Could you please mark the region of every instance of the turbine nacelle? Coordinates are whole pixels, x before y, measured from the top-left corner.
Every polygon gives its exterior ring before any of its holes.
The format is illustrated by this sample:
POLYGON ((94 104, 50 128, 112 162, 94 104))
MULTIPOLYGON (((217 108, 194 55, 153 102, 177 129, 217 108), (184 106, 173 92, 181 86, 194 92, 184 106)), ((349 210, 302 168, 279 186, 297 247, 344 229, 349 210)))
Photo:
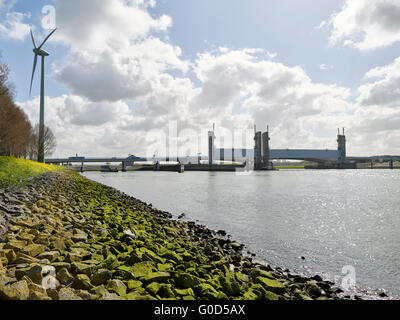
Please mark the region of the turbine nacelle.
POLYGON ((33 51, 35 54, 36 55, 46 57, 50 55, 49 53, 41 49, 35 49, 37 48, 33 49, 33 51))

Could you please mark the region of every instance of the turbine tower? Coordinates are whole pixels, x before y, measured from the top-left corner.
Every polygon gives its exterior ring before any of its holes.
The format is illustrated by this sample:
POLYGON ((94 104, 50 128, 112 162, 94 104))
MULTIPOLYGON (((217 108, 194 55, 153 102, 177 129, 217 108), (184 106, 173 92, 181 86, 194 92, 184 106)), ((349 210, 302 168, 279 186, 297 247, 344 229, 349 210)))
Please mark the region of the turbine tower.
POLYGON ((38 153, 38 162, 44 163, 44 121, 44 100, 45 96, 44 91, 44 69, 45 57, 50 55, 45 51, 41 49, 45 43, 50 37, 57 29, 54 29, 44 40, 38 48, 36 45, 32 30, 31 31, 31 37, 34 47, 33 51, 35 55, 34 57, 33 68, 30 86, 30 95, 31 95, 33 80, 36 68, 38 56, 42 57, 41 66, 41 80, 40 101, 40 115, 39 130, 38 153))

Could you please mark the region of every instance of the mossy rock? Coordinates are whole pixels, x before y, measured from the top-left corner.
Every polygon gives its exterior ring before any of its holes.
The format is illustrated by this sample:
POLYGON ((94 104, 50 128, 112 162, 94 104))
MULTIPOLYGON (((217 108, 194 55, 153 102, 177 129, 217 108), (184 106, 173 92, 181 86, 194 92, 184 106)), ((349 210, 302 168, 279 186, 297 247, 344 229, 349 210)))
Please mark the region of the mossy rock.
POLYGON ((279 300, 279 296, 273 292, 269 291, 266 291, 265 295, 265 299, 270 300, 279 300))
POLYGON ((130 290, 134 290, 139 288, 143 286, 143 282, 136 280, 129 280, 127 283, 128 289, 130 290))
POLYGON ((202 280, 199 278, 193 275, 186 273, 177 273, 175 277, 175 282, 178 288, 182 288, 186 289, 188 288, 192 288, 202 283, 202 280))
POLYGON ((36 244, 29 244, 22 249, 21 252, 28 255, 32 257, 36 257, 37 256, 45 251, 45 247, 44 245, 36 244))
POLYGON ((183 257, 179 254, 175 252, 169 250, 165 252, 161 255, 164 259, 175 261, 176 263, 180 263, 184 261, 183 257))
POLYGON ((137 300, 141 301, 146 300, 157 300, 156 298, 148 294, 142 292, 138 292, 134 291, 136 292, 131 292, 126 295, 125 298, 127 300, 137 300))
POLYGON ((221 286, 222 291, 229 296, 236 296, 240 295, 241 289, 239 282, 235 279, 235 275, 232 273, 228 273, 224 276, 219 276, 219 282, 221 286))
POLYGON ((144 247, 139 247, 141 248, 136 248, 134 252, 132 252, 130 258, 129 257, 129 262, 133 262, 133 263, 137 262, 146 261, 152 261, 156 263, 165 263, 167 259, 162 258, 152 251, 151 250, 144 247))
POLYGON ((121 278, 123 280, 131 280, 135 279, 135 276, 131 267, 123 265, 121 266, 119 266, 113 273, 114 276, 117 277, 121 278))
POLYGON ((174 270, 174 266, 170 263, 163 264, 159 263, 158 265, 157 263, 157 269, 162 272, 170 272, 174 270))
POLYGON ((287 290, 286 288, 281 282, 267 278, 263 277, 257 277, 255 282, 258 284, 260 284, 262 286, 268 291, 275 293, 279 295, 285 294, 287 290))
POLYGON ((243 294, 242 299, 245 300, 251 300, 249 301, 257 300, 261 300, 263 298, 263 294, 258 291, 249 289, 251 290, 249 290, 243 294))
POLYGON ((214 267, 215 268, 225 273, 229 272, 229 262, 228 262, 224 260, 219 260, 221 261, 213 262, 212 264, 214 267))
POLYGON ((92 275, 92 279, 91 281, 93 285, 98 286, 103 284, 107 284, 108 280, 110 280, 112 277, 112 272, 106 269, 99 269, 92 275))
POLYGON ((253 280, 254 281, 259 277, 264 277, 273 280, 275 280, 275 278, 271 273, 264 270, 263 270, 256 268, 252 268, 249 274, 250 276, 253 280))
POLYGON ((106 289, 111 292, 114 292, 121 296, 122 296, 126 295, 127 287, 123 282, 117 279, 112 279, 107 282, 106 289))
POLYGON ((186 296, 190 296, 194 297, 195 296, 194 292, 192 288, 184 289, 180 289, 174 288, 175 295, 181 296, 182 297, 186 296))
POLYGON ((97 266, 101 269, 106 269, 111 270, 115 269, 121 264, 117 259, 115 255, 111 254, 109 255, 108 255, 106 259, 100 264, 97 266))
POLYGON ((160 282, 160 283, 168 281, 170 278, 170 273, 166 272, 152 272, 147 275, 140 278, 140 281, 142 281, 146 283, 155 282, 160 282))
POLYGON ((160 288, 158 292, 158 295, 163 298, 172 299, 176 298, 175 297, 174 293, 170 284, 166 284, 162 283, 160 288))
POLYGON ((27 300, 29 296, 29 289, 27 281, 23 280, 18 282, 17 282, 10 285, 4 285, 0 283, 0 300, 27 300))
POLYGON ((16 240, 10 239, 6 244, 4 248, 7 249, 12 249, 16 252, 20 251, 21 250, 27 245, 27 241, 21 240, 16 240))
POLYGON ((99 297, 103 296, 104 295, 108 292, 104 285, 102 283, 102 285, 95 287, 93 287, 93 288, 89 290, 89 292, 98 296, 99 297))
POLYGON ((146 276, 154 271, 155 271, 155 267, 154 263, 150 261, 146 261, 146 262, 135 263, 132 267, 131 269, 135 277, 138 278, 146 276))
POLYGON ((194 292, 195 292, 196 296, 201 298, 204 297, 208 299, 213 299, 213 300, 217 299, 218 295, 218 291, 211 285, 207 283, 201 283, 193 288, 194 292))
POLYGON ((249 276, 243 273, 237 272, 236 271, 235 276, 236 280, 242 283, 247 284, 251 281, 250 280, 249 276))
POLYGON ((152 282, 151 284, 147 285, 145 289, 154 295, 158 295, 157 294, 161 287, 161 284, 160 284, 156 282, 152 282))
POLYGON ((80 274, 76 276, 72 284, 72 288, 79 290, 89 290, 93 287, 88 276, 84 274, 80 274))
POLYGON ((73 262, 71 265, 72 270, 76 273, 79 274, 83 274, 90 275, 96 270, 96 266, 92 264, 83 263, 79 262, 73 262))

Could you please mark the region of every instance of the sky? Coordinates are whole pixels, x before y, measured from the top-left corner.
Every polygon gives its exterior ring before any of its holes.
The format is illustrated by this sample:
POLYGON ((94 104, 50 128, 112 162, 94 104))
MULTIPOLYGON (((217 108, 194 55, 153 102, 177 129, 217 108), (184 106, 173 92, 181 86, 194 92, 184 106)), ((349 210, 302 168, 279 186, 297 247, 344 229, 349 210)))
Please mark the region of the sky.
POLYGON ((107 0, 0 0, 0 47, 2 58, 11 67, 11 79, 16 89, 16 102, 27 114, 34 125, 39 120, 39 67, 36 73, 31 97, 28 92, 33 61, 31 28, 38 43, 56 26, 57 30, 43 48, 51 54, 46 60, 46 89, 45 122, 55 133, 58 144, 54 158, 76 155, 89 156, 165 155, 165 135, 172 136, 170 149, 183 155, 207 154, 207 131, 216 123, 217 147, 252 147, 253 125, 264 131, 269 124, 272 148, 305 148, 336 149, 337 128, 346 128, 348 155, 359 156, 400 153, 400 2, 396 0, 338 0, 322 1, 300 0, 107 0), (243 136, 242 131, 251 133, 243 136))

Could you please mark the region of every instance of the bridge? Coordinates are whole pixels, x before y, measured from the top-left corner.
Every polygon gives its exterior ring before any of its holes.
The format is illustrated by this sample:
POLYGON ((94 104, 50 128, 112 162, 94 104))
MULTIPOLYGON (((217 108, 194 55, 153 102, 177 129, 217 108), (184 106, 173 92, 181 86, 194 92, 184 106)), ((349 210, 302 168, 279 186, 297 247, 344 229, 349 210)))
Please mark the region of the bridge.
MULTIPOLYGON (((337 161, 340 156, 339 150, 331 150, 325 149, 321 150, 313 149, 270 149, 270 154, 269 158, 272 160, 299 160, 310 161, 319 163, 323 163, 327 161, 337 161)), ((254 150, 250 149, 235 149, 231 157, 232 151, 231 149, 217 149, 217 154, 220 154, 220 159, 216 160, 233 160, 242 161, 249 160, 254 158, 254 150)))
POLYGON ((132 166, 136 162, 147 162, 148 160, 144 158, 134 156, 130 156, 126 158, 120 158, 116 157, 108 158, 103 157, 95 158, 77 157, 61 158, 49 159, 45 159, 45 164, 57 164, 61 165, 65 164, 69 165, 71 163, 81 163, 81 171, 83 171, 83 167, 85 163, 122 163, 122 170, 125 171, 127 166, 132 166))
MULTIPOLYGON (((270 149, 269 143, 270 139, 269 134, 269 130, 263 133, 255 131, 255 145, 254 149, 215 149, 215 137, 214 130, 208 133, 208 157, 191 157, 188 166, 188 170, 207 171, 214 171, 225 170, 234 171, 235 167, 254 162, 254 170, 265 170, 274 169, 271 160, 298 160, 314 162, 318 163, 321 168, 356 168, 356 163, 371 163, 372 169, 374 162, 389 162, 389 167, 393 169, 395 161, 400 161, 400 156, 387 155, 366 157, 357 157, 347 156, 346 151, 346 136, 343 128, 343 134, 338 130, 337 142, 338 146, 336 150, 322 149, 270 149), (202 160, 207 160, 207 164, 202 164, 202 160), (225 164, 228 160, 232 163, 229 165, 225 164), (192 164, 193 159, 197 163, 197 165, 192 164)), ((46 164, 60 164, 81 163, 81 172, 85 163, 122 163, 122 171, 126 171, 127 166, 132 166, 136 163, 141 162, 151 162, 146 166, 169 167, 176 165, 180 166, 184 161, 177 159, 169 162, 169 158, 154 158, 150 159, 132 155, 126 158, 115 157, 111 158, 102 157, 96 158, 75 157, 54 159, 45 159, 46 164), (159 165, 163 162, 167 163, 159 165)))

